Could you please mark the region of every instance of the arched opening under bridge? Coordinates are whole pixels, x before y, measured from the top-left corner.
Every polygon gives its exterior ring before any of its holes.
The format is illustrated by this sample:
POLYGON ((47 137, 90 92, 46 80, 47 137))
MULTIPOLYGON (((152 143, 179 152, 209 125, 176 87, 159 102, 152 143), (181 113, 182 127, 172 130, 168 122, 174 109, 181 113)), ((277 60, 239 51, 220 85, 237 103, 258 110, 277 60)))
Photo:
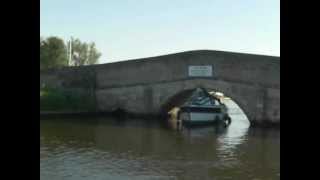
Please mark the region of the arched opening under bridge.
MULTIPOLYGON (((221 102, 226 105, 228 109, 228 113, 232 120, 237 122, 241 121, 243 123, 250 124, 249 119, 245 112, 244 108, 241 107, 234 98, 216 89, 210 88, 203 88, 210 94, 220 99, 221 102)), ((170 97, 167 101, 162 107, 162 113, 165 113, 170 114, 171 118, 176 119, 179 108, 188 98, 194 92, 195 88, 191 88, 193 89, 187 89, 180 91, 174 95, 170 97)))

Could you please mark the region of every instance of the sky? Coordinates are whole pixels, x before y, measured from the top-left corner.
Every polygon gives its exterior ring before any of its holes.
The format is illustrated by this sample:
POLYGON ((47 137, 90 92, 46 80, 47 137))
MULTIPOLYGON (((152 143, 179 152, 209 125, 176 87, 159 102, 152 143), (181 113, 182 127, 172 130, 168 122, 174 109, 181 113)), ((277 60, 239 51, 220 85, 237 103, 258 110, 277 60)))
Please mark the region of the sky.
POLYGON ((97 48, 102 54, 98 63, 106 63, 141 58, 168 54, 192 50, 214 50, 267 55, 276 56, 280 56, 280 0, 196 0, 118 0, 40 0, 40 36, 44 37, 55 36, 60 37, 66 41, 72 36, 86 42, 95 42, 97 48))

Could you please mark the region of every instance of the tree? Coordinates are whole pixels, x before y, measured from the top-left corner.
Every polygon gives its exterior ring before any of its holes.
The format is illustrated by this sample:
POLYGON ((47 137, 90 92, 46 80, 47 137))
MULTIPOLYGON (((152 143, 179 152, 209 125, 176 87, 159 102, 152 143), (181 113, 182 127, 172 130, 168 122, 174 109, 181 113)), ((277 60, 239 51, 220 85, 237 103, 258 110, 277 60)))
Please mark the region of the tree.
POLYGON ((44 40, 40 36, 40 69, 44 69, 60 67, 68 65, 67 50, 63 40, 57 37, 50 37, 44 40))
POLYGON ((97 63, 99 58, 100 58, 101 54, 96 48, 95 45, 95 43, 88 43, 82 42, 78 39, 72 39, 71 41, 72 45, 71 49, 72 57, 72 61, 71 63, 76 66, 86 65, 95 64, 97 63))
POLYGON ((89 44, 88 60, 87 61, 88 64, 94 64, 98 63, 99 58, 101 57, 101 53, 99 52, 98 51, 95 46, 95 43, 93 42, 89 44))

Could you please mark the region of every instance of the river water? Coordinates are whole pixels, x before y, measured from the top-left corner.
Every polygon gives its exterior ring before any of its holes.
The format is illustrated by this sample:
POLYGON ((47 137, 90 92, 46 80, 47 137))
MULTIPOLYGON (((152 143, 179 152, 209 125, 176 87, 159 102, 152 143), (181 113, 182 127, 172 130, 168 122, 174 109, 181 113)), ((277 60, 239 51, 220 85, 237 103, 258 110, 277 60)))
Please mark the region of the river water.
POLYGON ((233 120, 229 128, 215 127, 206 127, 189 129, 185 128, 179 131, 172 129, 158 121, 133 119, 120 121, 110 117, 98 118, 41 119, 40 124, 40 180, 81 180, 85 179, 114 180, 155 180, 179 179, 188 180, 222 180, 226 179, 245 180, 257 180, 280 179, 280 130, 272 129, 251 128, 245 116, 236 109, 231 108, 230 113, 233 120))

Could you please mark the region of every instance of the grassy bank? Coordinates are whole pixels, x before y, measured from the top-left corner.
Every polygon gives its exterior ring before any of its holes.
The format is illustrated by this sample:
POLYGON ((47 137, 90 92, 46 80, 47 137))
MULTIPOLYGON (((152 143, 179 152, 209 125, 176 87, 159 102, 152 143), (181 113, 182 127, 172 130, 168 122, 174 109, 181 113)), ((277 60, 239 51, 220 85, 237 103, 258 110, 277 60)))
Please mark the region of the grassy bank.
POLYGON ((40 111, 94 111, 95 109, 95 101, 94 94, 88 90, 87 91, 83 90, 68 90, 56 88, 51 88, 45 87, 47 88, 41 88, 40 91, 40 111))

